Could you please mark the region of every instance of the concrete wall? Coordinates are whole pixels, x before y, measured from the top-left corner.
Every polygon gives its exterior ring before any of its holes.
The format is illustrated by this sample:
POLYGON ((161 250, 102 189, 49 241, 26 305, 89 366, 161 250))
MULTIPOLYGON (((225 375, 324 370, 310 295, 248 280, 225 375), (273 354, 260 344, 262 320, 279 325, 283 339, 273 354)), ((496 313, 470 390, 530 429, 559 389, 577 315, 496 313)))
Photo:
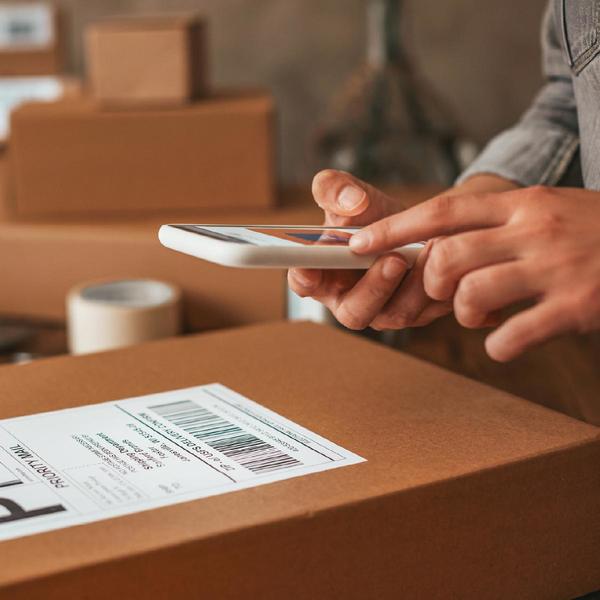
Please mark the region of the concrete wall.
MULTIPOLYGON (((220 85, 267 85, 274 91, 280 105, 281 139, 281 172, 286 181, 305 181, 316 167, 311 146, 316 126, 323 117, 331 97, 362 59, 365 39, 364 0, 58 0, 68 10, 71 29, 70 65, 75 72, 83 69, 81 33, 86 23, 105 15, 199 9, 209 17, 211 25, 212 63, 213 82, 220 85)), ((465 132, 480 142, 514 120, 527 104, 539 83, 539 22, 546 0, 409 0, 406 9, 407 42, 422 73, 450 104, 465 132)))

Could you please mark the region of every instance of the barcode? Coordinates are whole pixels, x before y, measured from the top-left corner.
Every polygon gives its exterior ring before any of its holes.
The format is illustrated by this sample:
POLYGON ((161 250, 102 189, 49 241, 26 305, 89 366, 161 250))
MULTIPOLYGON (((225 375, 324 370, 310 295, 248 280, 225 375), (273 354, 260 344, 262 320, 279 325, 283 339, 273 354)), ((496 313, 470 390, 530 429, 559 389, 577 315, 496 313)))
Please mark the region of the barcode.
POLYGON ((260 474, 301 465, 301 462, 231 422, 189 400, 166 404, 151 406, 149 408, 168 421, 237 463, 255 473, 260 474))

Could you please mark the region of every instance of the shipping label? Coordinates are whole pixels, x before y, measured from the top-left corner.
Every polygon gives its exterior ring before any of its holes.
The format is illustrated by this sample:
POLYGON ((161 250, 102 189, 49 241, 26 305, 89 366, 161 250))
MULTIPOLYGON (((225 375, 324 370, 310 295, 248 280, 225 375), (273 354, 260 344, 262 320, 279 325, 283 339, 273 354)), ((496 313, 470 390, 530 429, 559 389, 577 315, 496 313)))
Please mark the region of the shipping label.
POLYGON ((0 420, 0 541, 207 497, 362 462, 363 458, 342 448, 220 384, 212 384, 122 400, 8 419, 0 420))

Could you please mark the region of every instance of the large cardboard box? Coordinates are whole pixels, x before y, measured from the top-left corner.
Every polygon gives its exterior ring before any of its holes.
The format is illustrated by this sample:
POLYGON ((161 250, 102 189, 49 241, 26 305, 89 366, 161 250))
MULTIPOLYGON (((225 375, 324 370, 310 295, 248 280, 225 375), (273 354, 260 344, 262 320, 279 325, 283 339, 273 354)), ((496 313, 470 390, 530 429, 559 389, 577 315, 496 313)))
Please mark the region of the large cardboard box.
POLYGON ((39 75, 54 75, 63 73, 65 66, 65 25, 63 15, 52 2, 3 2, 0 6, 0 76, 39 75))
POLYGON ((91 90, 95 98, 106 105, 121 106, 154 105, 163 106, 181 105, 206 93, 207 85, 207 47, 204 21, 197 16, 177 16, 111 19, 92 24, 86 32, 87 65, 91 90))
POLYGON ((178 109, 159 110, 103 111, 90 99, 75 99, 52 103, 33 103, 21 107, 12 114, 11 137, 15 202, 20 214, 57 214, 185 208, 248 207, 269 207, 275 203, 274 108, 271 96, 263 93, 222 94, 178 109))
POLYGON ((12 540, 1 544, 0 599, 119 598, 319 599, 356 598, 398 599, 533 599, 572 598, 600 588, 598 533, 600 529, 600 430, 333 329, 304 324, 273 324, 147 344, 126 350, 74 358, 50 359, 24 366, 0 368, 0 417, 6 418, 215 382, 219 382, 364 458, 366 462, 182 504, 12 540))
MULTIPOLYGON (((308 193, 291 191, 282 195, 282 207, 275 210, 247 209, 243 210, 173 211, 163 214, 108 215, 101 219, 61 218, 22 218, 0 214, 0 314, 49 320, 64 320, 66 292, 73 286, 85 281, 109 278, 149 278, 160 279, 179 285, 183 291, 184 323, 188 332, 284 318, 286 312, 285 271, 273 269, 255 270, 225 268, 166 249, 158 243, 157 234, 160 225, 169 222, 212 223, 319 224, 323 216, 308 193)), ((2 179, 2 167, 7 165, 0 160, 0 183, 2 179)))

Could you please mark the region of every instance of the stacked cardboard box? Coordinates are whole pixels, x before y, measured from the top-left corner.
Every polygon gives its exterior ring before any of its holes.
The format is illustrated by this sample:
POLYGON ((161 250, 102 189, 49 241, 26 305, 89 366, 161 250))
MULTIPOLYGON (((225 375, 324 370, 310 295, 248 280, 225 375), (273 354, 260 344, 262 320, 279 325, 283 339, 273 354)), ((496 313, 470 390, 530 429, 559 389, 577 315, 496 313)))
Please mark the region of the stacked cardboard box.
POLYGON ((273 104, 269 94, 245 93, 218 96, 178 108, 119 111, 100 110, 91 99, 23 105, 13 113, 11 128, 11 154, 13 161, 14 195, 17 212, 21 214, 54 214, 186 208, 218 208, 269 207, 275 203, 273 142, 273 104))
POLYGON ((187 16, 112 20, 93 25, 87 32, 87 58, 89 73, 89 97, 76 100, 23 106, 12 115, 11 133, 14 185, 14 210, 24 215, 87 213, 185 208, 219 208, 270 207, 275 205, 274 104, 269 93, 248 91, 207 94, 205 24, 200 18, 187 16))
POLYGON ((66 76, 19 76, 17 77, 0 77, 0 144, 4 146, 8 141, 11 115, 14 110, 21 105, 32 101, 45 102, 54 101, 58 99, 77 98, 81 92, 80 80, 66 76))
POLYGON ((2 368, 0 419, 218 382, 366 459, 361 463, 162 508, 2 542, 0 597, 13 600, 76 598, 154 598, 300 599, 369 598, 410 600, 436 598, 574 598, 600 588, 600 554, 597 550, 600 525, 600 430, 334 329, 304 324, 272 324, 148 344, 125 350, 2 368))
POLYGON ((25 104, 13 113, 10 146, 10 175, 6 175, 6 162, 0 163, 0 185, 6 185, 0 211, 0 266, 3 288, 0 298, 0 314, 63 320, 65 295, 70 287, 87 280, 146 277, 167 280, 183 288, 186 328, 193 331, 281 318, 286 314, 283 271, 231 271, 168 251, 157 242, 157 229, 164 222, 209 222, 318 223, 322 218, 310 199, 299 205, 277 208, 275 181, 273 100, 268 93, 251 91, 209 93, 206 74, 205 23, 196 16, 106 21, 92 26, 87 33, 89 88, 86 95, 58 102, 25 104))
POLYGON ((9 2, 0 4, 0 76, 17 76, 56 75, 64 72, 65 60, 65 40, 64 21, 58 8, 49 2, 9 2))
POLYGON ((105 105, 138 107, 144 105, 175 106, 187 103, 207 93, 207 78, 206 23, 197 16, 185 16, 136 18, 103 21, 92 25, 87 31, 86 40, 90 85, 95 98, 105 105))
POLYGON ((64 58, 65 36, 62 14, 56 6, 47 2, 27 2, 16 2, 0 3, 0 145, 5 146, 9 131, 10 114, 16 106, 29 101, 52 101, 62 98, 78 95, 80 88, 79 82, 74 78, 66 76, 64 72, 64 58))

